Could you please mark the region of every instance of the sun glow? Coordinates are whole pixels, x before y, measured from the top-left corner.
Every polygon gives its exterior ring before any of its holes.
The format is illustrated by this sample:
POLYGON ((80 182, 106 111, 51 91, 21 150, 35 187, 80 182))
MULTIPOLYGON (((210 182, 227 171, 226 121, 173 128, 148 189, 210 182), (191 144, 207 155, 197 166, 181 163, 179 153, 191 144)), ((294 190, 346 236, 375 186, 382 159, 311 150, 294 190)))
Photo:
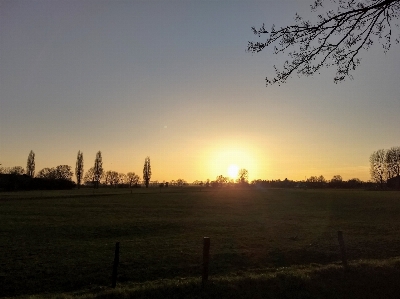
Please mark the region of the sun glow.
POLYGON ((231 164, 228 168, 228 175, 233 179, 237 178, 239 170, 239 167, 235 164, 231 164))
POLYGON ((212 180, 221 175, 226 176, 230 179, 236 180, 240 169, 246 169, 249 174, 249 180, 262 177, 266 177, 265 173, 261 173, 260 169, 269 169, 265 158, 267 155, 265 150, 261 153, 256 147, 252 147, 250 142, 246 142, 240 138, 240 142, 237 140, 220 140, 210 143, 212 144, 203 155, 203 160, 198 159, 200 161, 198 165, 199 170, 203 170, 206 178, 212 180), (204 163, 200 163, 203 161, 208 161, 207 166, 209 167, 205 167, 204 163))

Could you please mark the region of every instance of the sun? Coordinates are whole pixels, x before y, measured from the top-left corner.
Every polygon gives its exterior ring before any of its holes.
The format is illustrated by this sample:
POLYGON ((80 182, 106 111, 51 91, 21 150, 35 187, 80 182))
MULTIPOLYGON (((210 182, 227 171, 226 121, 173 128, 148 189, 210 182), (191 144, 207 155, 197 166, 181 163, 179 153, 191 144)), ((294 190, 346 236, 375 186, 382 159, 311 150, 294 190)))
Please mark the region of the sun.
POLYGON ((235 164, 231 164, 228 168, 228 173, 231 178, 236 178, 238 174, 239 171, 239 167, 235 164))

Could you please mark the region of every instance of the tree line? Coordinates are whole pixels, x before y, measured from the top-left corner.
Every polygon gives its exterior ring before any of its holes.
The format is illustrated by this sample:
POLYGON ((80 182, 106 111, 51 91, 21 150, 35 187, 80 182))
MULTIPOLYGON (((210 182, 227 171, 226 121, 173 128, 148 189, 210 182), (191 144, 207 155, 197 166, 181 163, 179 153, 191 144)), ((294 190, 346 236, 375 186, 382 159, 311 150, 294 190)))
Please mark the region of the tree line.
MULTIPOLYGON (((104 185, 108 185, 112 187, 139 187, 140 181, 140 177, 134 172, 129 172, 126 174, 110 170, 111 171, 104 171, 102 161, 102 156, 100 150, 96 155, 94 166, 90 168, 82 178, 83 170, 83 158, 82 153, 78 152, 76 167, 76 176, 78 189, 81 184, 82 180, 85 185, 89 186, 91 185, 95 188, 99 188, 100 184, 104 185)), ((150 157, 146 157, 145 160, 143 170, 143 182, 148 189, 152 173, 151 168, 150 157)))
MULTIPOLYGON (((121 173, 114 171, 105 171, 103 168, 102 155, 101 151, 97 151, 93 166, 85 174, 84 169, 84 161, 83 154, 79 149, 76 160, 75 171, 76 183, 72 181, 74 173, 71 166, 67 165, 59 165, 55 167, 41 169, 35 176, 35 153, 31 150, 27 159, 26 169, 20 166, 8 167, 0 167, 0 189, 12 190, 25 189, 71 189, 75 187, 79 188, 83 185, 97 188, 101 185, 108 185, 112 187, 140 187, 140 177, 135 172, 121 173)), ((151 176, 151 170, 150 157, 146 157, 143 169, 143 182, 146 187, 149 187, 151 176)))
MULTIPOLYGON (((42 168, 35 176, 35 153, 31 150, 28 156, 25 170, 22 166, 6 167, 0 167, 0 189, 12 190, 25 189, 70 189, 83 186, 97 188, 101 185, 114 188, 121 187, 141 187, 142 183, 147 188, 151 186, 163 187, 174 186, 180 187, 189 185, 183 178, 166 182, 151 181, 152 172, 151 168, 150 157, 145 158, 142 181, 136 172, 120 173, 112 170, 104 171, 101 151, 97 151, 93 165, 84 173, 84 160, 82 151, 78 151, 75 168, 76 183, 72 181, 74 173, 70 165, 60 165, 50 168, 42 168)), ((383 189, 387 187, 400 189, 400 146, 387 149, 380 149, 372 153, 369 159, 371 180, 365 183, 356 177, 346 181, 339 175, 333 176, 331 180, 327 180, 323 175, 317 176, 311 176, 303 181, 283 180, 254 180, 249 183, 248 172, 245 168, 240 169, 236 180, 222 175, 217 176, 215 180, 195 181, 191 185, 211 187, 253 186, 260 187, 285 188, 366 188, 371 189, 376 187, 383 189)))

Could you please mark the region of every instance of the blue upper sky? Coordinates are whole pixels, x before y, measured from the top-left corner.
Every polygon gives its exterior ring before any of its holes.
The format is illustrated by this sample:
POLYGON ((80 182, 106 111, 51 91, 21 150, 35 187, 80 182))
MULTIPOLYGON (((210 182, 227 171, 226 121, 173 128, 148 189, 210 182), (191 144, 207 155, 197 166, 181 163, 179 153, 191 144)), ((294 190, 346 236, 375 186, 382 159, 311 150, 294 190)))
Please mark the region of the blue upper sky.
POLYGON ((12 1, 0 0, 0 163, 4 166, 25 166, 29 150, 36 152, 36 170, 63 164, 74 166, 78 149, 84 153, 85 170, 92 166, 97 151, 101 149, 106 170, 141 173, 145 157, 150 155, 154 180, 185 179, 189 181, 211 179, 220 174, 225 175, 229 164, 235 164, 249 170, 250 179, 303 179, 312 175, 324 175, 328 180, 337 173, 348 179, 355 177, 369 180, 369 155, 377 149, 400 145, 400 52, 397 44, 385 55, 380 45, 361 53, 362 63, 354 73, 354 80, 333 84, 335 69, 327 69, 317 76, 306 78, 293 77, 285 85, 265 87, 265 76, 274 76, 273 65, 282 66, 286 55, 272 55, 272 48, 255 55, 246 52, 247 42, 258 40, 251 30, 251 26, 282 26, 292 23, 296 12, 306 17, 311 16, 310 5, 313 1, 302 0, 268 1, 188 0, 172 1, 12 1))

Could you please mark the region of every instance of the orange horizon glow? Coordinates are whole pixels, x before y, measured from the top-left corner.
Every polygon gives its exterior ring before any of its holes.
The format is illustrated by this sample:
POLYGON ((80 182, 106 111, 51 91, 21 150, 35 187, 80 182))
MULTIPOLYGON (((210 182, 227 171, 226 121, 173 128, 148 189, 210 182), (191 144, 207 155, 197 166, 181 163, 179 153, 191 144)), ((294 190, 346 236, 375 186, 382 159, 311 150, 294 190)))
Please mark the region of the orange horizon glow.
MULTIPOLYGON (((152 169, 152 181, 168 181, 182 179, 188 182, 214 180, 220 175, 233 179, 237 179, 237 170, 244 168, 249 172, 249 181, 258 180, 282 180, 287 179, 297 181, 303 181, 309 177, 323 175, 328 181, 335 175, 341 175, 344 181, 355 178, 365 181, 369 180, 369 165, 349 166, 337 165, 333 162, 316 165, 313 157, 304 156, 304 160, 297 163, 296 167, 289 167, 296 164, 297 160, 292 160, 283 152, 279 156, 271 151, 264 151, 258 150, 257 141, 253 139, 254 147, 252 147, 252 140, 239 144, 234 140, 214 142, 210 140, 210 145, 193 143, 192 147, 188 147, 183 156, 181 152, 175 152, 166 159, 155 150, 150 156, 152 169), (234 173, 229 170, 234 164, 236 168, 234 173)), ((145 155, 129 156, 130 151, 126 148, 121 148, 116 155, 111 153, 111 148, 102 151, 104 171, 112 170, 123 173, 134 172, 141 177, 145 155)), ((33 149, 36 155, 36 173, 46 167, 55 167, 59 165, 69 165, 74 170, 76 152, 64 152, 56 156, 49 152, 38 151, 33 149)), ((30 151, 24 151, 20 154, 14 155, 15 159, 10 163, 2 163, 2 167, 25 166, 27 156, 30 151)), ((96 150, 85 149, 81 149, 84 155, 84 168, 85 172, 92 166, 96 150)))

